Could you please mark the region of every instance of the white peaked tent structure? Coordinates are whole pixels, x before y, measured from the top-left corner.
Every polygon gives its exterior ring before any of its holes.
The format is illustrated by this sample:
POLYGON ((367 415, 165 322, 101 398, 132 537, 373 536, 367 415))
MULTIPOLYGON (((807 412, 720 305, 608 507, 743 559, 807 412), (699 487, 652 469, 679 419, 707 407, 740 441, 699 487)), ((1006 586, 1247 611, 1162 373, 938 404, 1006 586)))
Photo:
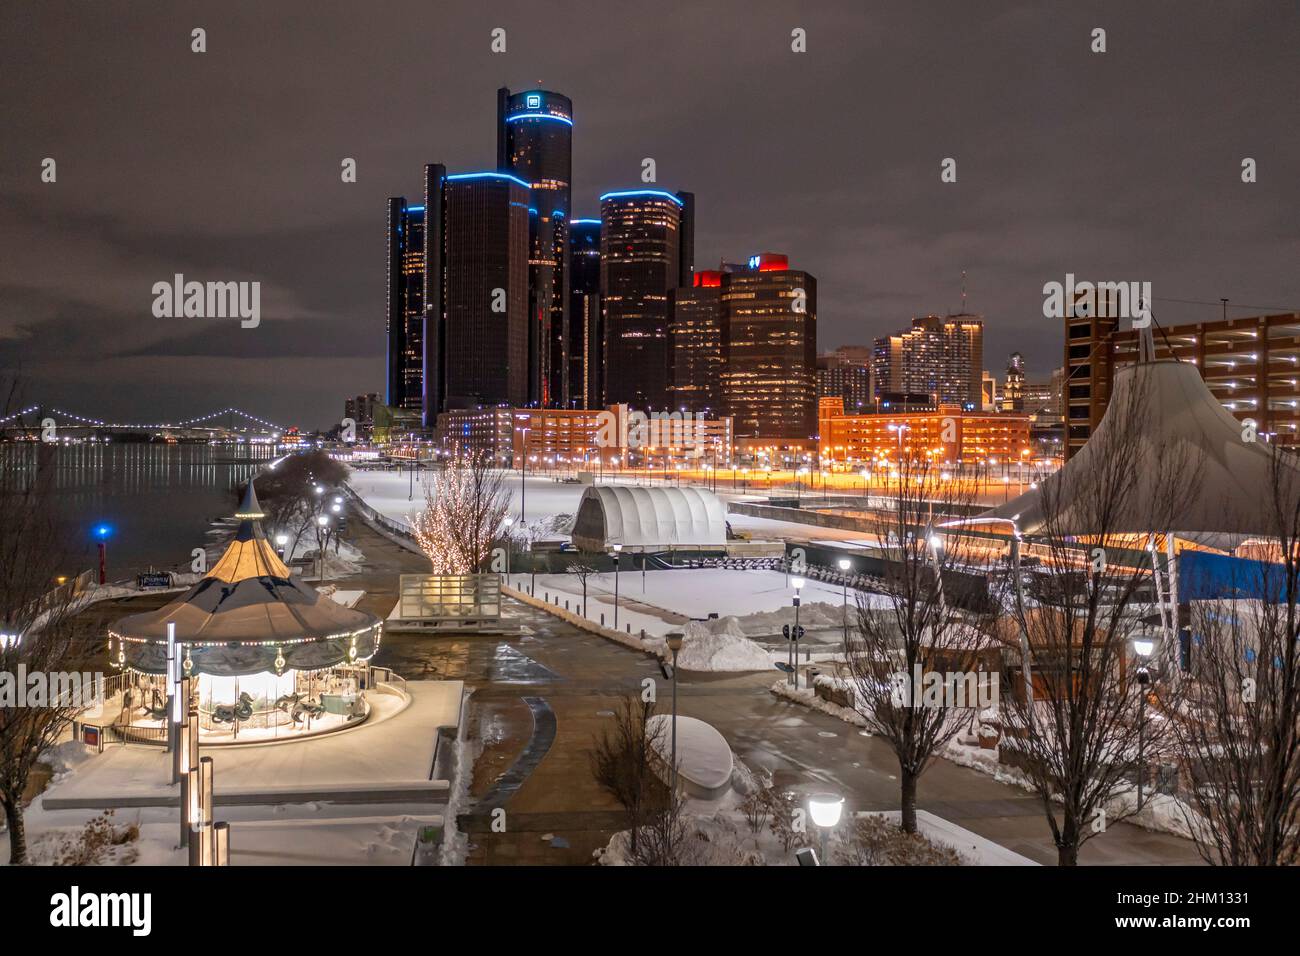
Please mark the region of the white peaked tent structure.
MULTIPOLYGON (((1118 505, 1107 533, 1141 533, 1271 535, 1278 526, 1273 496, 1274 449, 1235 418, 1209 391, 1195 365, 1173 359, 1140 362, 1117 370, 1107 411, 1088 443, 1058 472, 1042 481, 1041 486, 979 516, 976 523, 1009 522, 1020 534, 1032 536, 1046 525, 1045 501, 1053 508, 1052 529, 1056 534, 1085 536, 1102 530, 1089 526, 1094 498, 1089 494, 1103 478, 1110 459, 1123 446, 1136 460, 1134 489, 1118 505), (1179 498, 1167 513, 1152 504, 1157 495, 1166 495, 1171 462, 1187 469, 1186 482, 1191 493, 1179 498), (1161 514, 1168 527, 1151 527, 1153 514, 1161 514)), ((1300 471, 1282 459, 1277 464, 1288 471, 1279 485, 1293 496, 1300 491, 1300 471)))
POLYGON ((1155 360, 1149 329, 1142 339, 1142 361, 1117 370, 1106 414, 1085 446, 1058 471, 1032 490, 975 518, 950 522, 948 526, 1009 525, 1013 562, 1018 569, 1021 538, 1049 530, 1056 536, 1084 536, 1101 533, 1146 535, 1167 651, 1173 654, 1179 591, 1175 539, 1210 535, 1269 536, 1276 534, 1279 504, 1283 514, 1294 514, 1300 494, 1300 470, 1238 420, 1211 394, 1195 365, 1174 359, 1155 360), (1131 482, 1128 492, 1115 500, 1105 530, 1092 526, 1103 489, 1115 487, 1115 463, 1121 455, 1131 458, 1122 473, 1131 482), (1167 559, 1163 575, 1156 554, 1156 534, 1165 536, 1167 559), (1173 481, 1185 481, 1182 494, 1170 492, 1171 470, 1177 468, 1173 481))
POLYGON ((572 540, 577 547, 591 551, 607 551, 615 544, 637 551, 653 551, 679 547, 721 548, 726 546, 726 510, 720 499, 708 490, 691 487, 677 488, 654 488, 618 485, 589 487, 584 491, 575 519, 572 540))

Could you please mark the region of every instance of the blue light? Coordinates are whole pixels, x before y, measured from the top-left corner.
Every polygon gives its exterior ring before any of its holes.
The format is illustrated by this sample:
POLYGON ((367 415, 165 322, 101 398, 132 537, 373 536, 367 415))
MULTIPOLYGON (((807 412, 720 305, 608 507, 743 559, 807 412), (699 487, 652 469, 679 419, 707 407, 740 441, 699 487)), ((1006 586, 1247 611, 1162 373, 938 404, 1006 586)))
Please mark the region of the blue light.
POLYGON ((571 127, 574 125, 571 119, 561 116, 545 113, 535 113, 531 112, 511 115, 506 118, 506 122, 508 123, 526 119, 535 119, 561 122, 571 127))
POLYGON ((555 209, 552 214, 552 218, 564 218, 566 214, 563 210, 559 209, 555 209))
POLYGON ((570 219, 570 225, 600 225, 601 221, 600 219, 570 219))
POLYGON ((103 540, 110 536, 112 530, 110 526, 106 525, 100 525, 94 528, 94 536, 99 539, 103 540))
POLYGON ((406 210, 407 214, 420 213, 424 213, 426 206, 409 206, 406 210))
POLYGON ((485 172, 467 173, 451 175, 447 177, 447 181, 456 181, 482 179, 488 179, 507 180, 515 183, 525 188, 531 188, 529 184, 510 174, 495 171, 493 172, 485 172))
POLYGON ((684 205, 683 201, 673 194, 659 190, 628 190, 624 191, 611 192, 604 194, 599 197, 602 201, 608 198, 614 199, 621 198, 641 196, 655 196, 668 199, 680 206, 684 205))

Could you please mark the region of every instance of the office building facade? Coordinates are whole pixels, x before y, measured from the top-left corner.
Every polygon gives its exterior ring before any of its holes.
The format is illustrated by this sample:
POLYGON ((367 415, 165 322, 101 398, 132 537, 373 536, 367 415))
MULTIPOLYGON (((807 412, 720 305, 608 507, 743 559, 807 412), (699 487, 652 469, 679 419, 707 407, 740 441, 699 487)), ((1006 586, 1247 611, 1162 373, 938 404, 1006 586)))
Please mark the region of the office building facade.
POLYGON ((714 412, 720 407, 720 381, 722 369, 721 326, 722 319, 721 302, 722 273, 718 271, 698 271, 693 278, 693 286, 675 288, 670 295, 671 404, 674 410, 705 413, 714 412))
POLYGON ((818 398, 840 398, 848 414, 862 414, 871 411, 873 407, 872 373, 870 364, 861 360, 859 356, 862 350, 854 347, 855 352, 848 352, 842 349, 818 356, 816 373, 818 398))
POLYGON ((445 187, 445 274, 442 372, 445 380, 444 407, 467 407, 477 405, 519 405, 527 402, 529 379, 528 324, 529 255, 529 190, 524 182, 508 174, 489 172, 447 176, 445 187))
POLYGON ((815 448, 817 429, 816 340, 817 280, 806 271, 790 269, 785 255, 766 253, 751 257, 746 269, 721 273, 721 403, 724 413, 732 417, 738 442, 755 448, 766 442, 784 448, 815 448))

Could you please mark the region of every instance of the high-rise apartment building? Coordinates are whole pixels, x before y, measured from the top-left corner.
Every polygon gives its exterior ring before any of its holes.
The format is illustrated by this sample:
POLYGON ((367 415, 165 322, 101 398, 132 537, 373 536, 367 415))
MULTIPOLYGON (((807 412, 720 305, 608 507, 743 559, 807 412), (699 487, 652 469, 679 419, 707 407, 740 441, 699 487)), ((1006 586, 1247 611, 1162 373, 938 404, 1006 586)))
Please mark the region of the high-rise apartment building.
POLYGON ((817 433, 816 336, 816 279, 806 271, 790 269, 786 256, 768 253, 751 257, 746 269, 721 273, 721 345, 722 355, 721 402, 725 414, 732 416, 737 440, 751 449, 760 447, 765 439, 775 447, 814 447, 817 433))
POLYGON ((603 387, 603 326, 600 305, 600 219, 570 219, 570 289, 568 315, 569 405, 574 408, 587 409, 598 407, 603 387))
POLYGON ((545 407, 564 407, 570 405, 570 377, 569 348, 572 333, 567 318, 570 305, 570 236, 573 108, 568 96, 540 89, 514 93, 503 87, 497 93, 497 169, 522 179, 529 187, 529 402, 545 407))
POLYGON ((973 409, 982 407, 983 323, 979 315, 957 314, 943 317, 933 315, 913 318, 911 329, 876 340, 873 359, 874 387, 877 393, 932 394, 938 403, 957 404, 973 409))
POLYGON ((600 295, 604 327, 605 375, 603 404, 624 403, 651 411, 670 409, 669 292, 680 285, 686 271, 681 260, 693 244, 682 237, 691 231, 690 219, 682 220, 687 201, 680 195, 652 188, 605 193, 601 198, 600 295))

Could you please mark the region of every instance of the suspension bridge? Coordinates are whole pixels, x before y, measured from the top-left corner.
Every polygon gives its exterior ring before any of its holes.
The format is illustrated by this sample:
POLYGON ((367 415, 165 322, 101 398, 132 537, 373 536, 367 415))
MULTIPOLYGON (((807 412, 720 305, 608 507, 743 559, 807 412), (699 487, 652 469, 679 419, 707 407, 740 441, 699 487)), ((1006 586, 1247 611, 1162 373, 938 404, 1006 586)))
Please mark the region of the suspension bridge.
POLYGON ((26 439, 50 441, 97 439, 142 441, 151 440, 190 441, 282 439, 296 430, 234 407, 225 408, 202 415, 170 422, 138 422, 110 421, 52 406, 32 405, 0 417, 0 439, 26 439))

